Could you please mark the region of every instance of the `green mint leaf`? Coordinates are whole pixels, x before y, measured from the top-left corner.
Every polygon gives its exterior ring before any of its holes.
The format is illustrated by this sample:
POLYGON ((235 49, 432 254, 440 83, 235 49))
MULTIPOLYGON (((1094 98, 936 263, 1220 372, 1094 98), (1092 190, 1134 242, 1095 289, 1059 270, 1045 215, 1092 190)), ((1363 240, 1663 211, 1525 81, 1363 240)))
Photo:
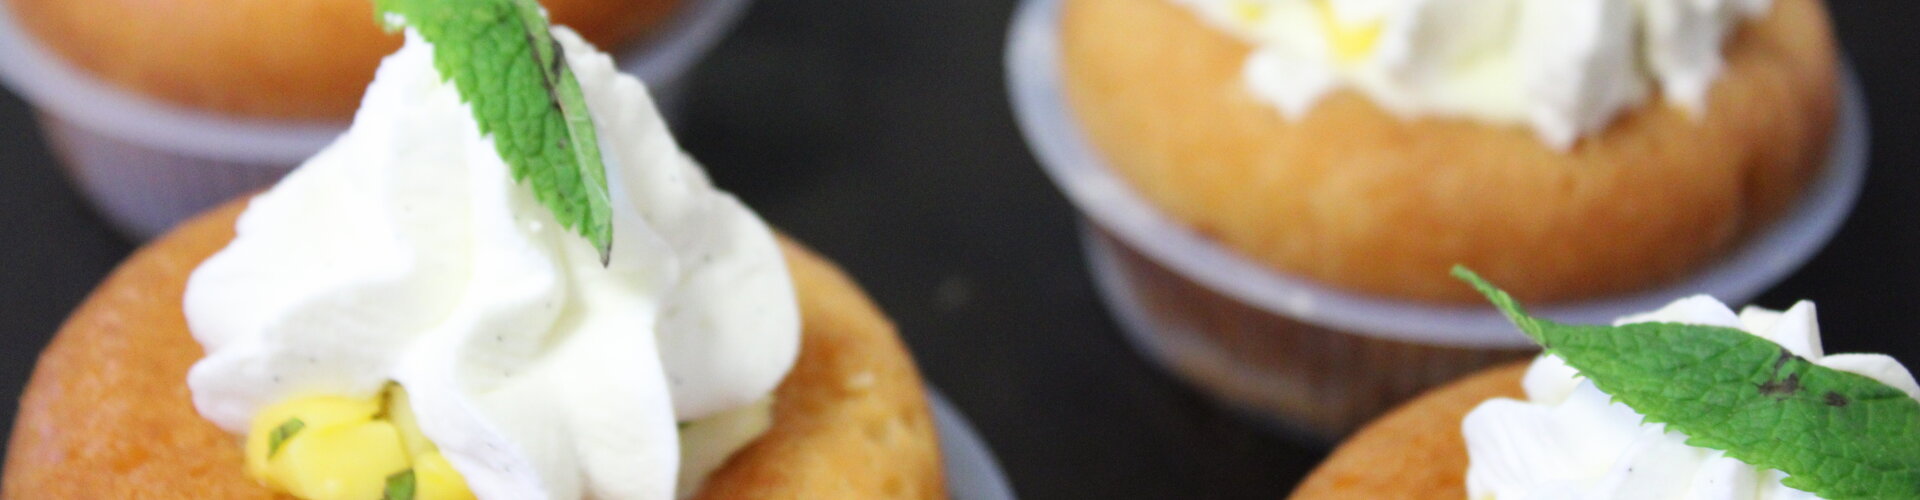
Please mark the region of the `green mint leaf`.
POLYGON ((270 431, 268 444, 269 448, 267 455, 269 459, 275 456, 288 439, 304 429, 305 425, 303 421, 298 418, 289 418, 270 431))
POLYGON ((451 79, 471 109, 483 135, 490 134, 517 181, 526 184, 562 225, 585 236, 597 249, 604 264, 609 257, 612 240, 611 210, 606 177, 597 137, 581 88, 559 44, 552 38, 547 21, 535 0, 375 0, 377 14, 383 18, 397 15, 435 46, 435 66, 443 78, 451 79))
POLYGON ((1526 334, 1572 366, 1604 392, 1647 418, 1688 436, 1688 445, 1721 450, 1747 464, 1786 472, 1785 485, 1833 500, 1920 498, 1920 404, 1900 390, 1864 376, 1817 365, 1768 340, 1737 329, 1672 323, 1644 323, 1619 326, 1564 325, 1530 316, 1513 298, 1461 266, 1452 273, 1476 287, 1526 334))
POLYGON ((386 478, 384 493, 381 500, 414 500, 416 493, 416 482, 415 473, 411 468, 391 475, 386 478))

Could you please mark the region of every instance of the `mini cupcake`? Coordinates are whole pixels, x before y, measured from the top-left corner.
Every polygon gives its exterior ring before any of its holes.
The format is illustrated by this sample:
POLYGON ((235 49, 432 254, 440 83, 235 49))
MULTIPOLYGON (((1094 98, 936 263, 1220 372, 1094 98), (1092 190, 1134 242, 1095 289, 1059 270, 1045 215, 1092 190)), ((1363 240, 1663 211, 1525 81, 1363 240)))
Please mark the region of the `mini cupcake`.
MULTIPOLYGON (((1912 474, 1888 463, 1913 463, 1913 449, 1902 448, 1920 421, 1920 387, 1900 362, 1880 354, 1825 354, 1812 302, 1802 302, 1782 312, 1749 307, 1737 313, 1710 297, 1698 296, 1677 301, 1661 310, 1619 319, 1615 328, 1586 327, 1589 338, 1546 341, 1548 353, 1527 364, 1492 369, 1430 393, 1381 418, 1348 440, 1302 483, 1291 498, 1519 499, 1540 498, 1722 498, 1727 499, 1920 498, 1920 488, 1894 474, 1912 474), (1581 351, 1595 345, 1619 347, 1611 357, 1581 351)), ((1538 321, 1520 316, 1523 328, 1542 329, 1538 321)))
POLYGON ((1431 327, 1463 315, 1471 295, 1443 278, 1452 264, 1470 265, 1532 300, 1567 306, 1611 301, 1697 275, 1785 215, 1825 166, 1839 108, 1837 54, 1824 7, 1818 0, 1613 1, 1469 0, 1058 0, 1058 81, 1073 125, 1114 178, 1171 228, 1158 234, 1115 225, 1094 213, 1097 274, 1151 355, 1228 400, 1318 437, 1336 437, 1427 388, 1492 364, 1525 356, 1492 332, 1431 327), (1398 312, 1392 325, 1381 316, 1342 319, 1331 302, 1364 303, 1398 312), (1175 250, 1154 247, 1166 232, 1192 233, 1202 243, 1175 250))
POLYGON ((1089 137, 1122 177, 1166 213, 1273 269, 1364 293, 1428 301, 1463 302, 1473 298, 1444 277, 1454 263, 1473 266, 1532 301, 1564 301, 1630 291, 1676 279, 1722 253, 1785 209, 1822 164, 1837 107, 1835 50, 1825 10, 1817 0, 1615 1, 1065 0, 1061 29, 1064 89, 1089 137))
POLYGON ((462 1, 459 16, 433 2, 402 0, 391 12, 409 25, 406 46, 385 60, 350 131, 269 191, 204 215, 135 254, 77 311, 47 349, 26 391, 9 450, 3 493, 8 498, 193 498, 407 499, 944 498, 937 446, 920 378, 891 325, 855 285, 825 260, 782 238, 739 201, 711 185, 700 166, 678 148, 640 81, 617 72, 613 60, 564 27, 546 39, 544 19, 512 0, 462 1))

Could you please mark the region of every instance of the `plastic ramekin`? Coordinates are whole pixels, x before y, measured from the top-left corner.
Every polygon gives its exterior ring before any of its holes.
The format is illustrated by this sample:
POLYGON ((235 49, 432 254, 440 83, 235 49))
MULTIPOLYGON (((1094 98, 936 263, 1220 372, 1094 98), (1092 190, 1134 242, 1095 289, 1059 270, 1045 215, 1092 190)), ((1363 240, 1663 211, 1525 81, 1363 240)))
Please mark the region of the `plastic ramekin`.
MULTIPOLYGON (((153 99, 113 87, 58 58, 18 25, 0 2, 0 82, 34 106, 49 146, 65 167, 70 178, 103 216, 128 236, 143 240, 161 233, 182 219, 242 194, 264 188, 333 141, 348 126, 346 122, 261 119, 216 114, 153 99)), ((749 4, 749 0, 688 0, 653 36, 617 53, 619 67, 646 80, 657 102, 671 115, 678 106, 686 72, 727 33, 749 4)))
MULTIPOLYGON (((1082 134, 1061 93, 1058 36, 1059 0, 1024 0, 1011 25, 1006 57, 1008 86, 1016 118, 1042 167, 1082 214, 1086 254, 1097 286, 1128 339, 1149 359, 1235 408, 1260 417, 1288 434, 1329 443, 1421 391, 1489 365, 1530 355, 1538 350, 1491 307, 1443 305, 1344 291, 1276 271, 1243 257, 1161 213, 1110 170, 1082 134)), ((1718 261, 1669 286, 1618 296, 1533 308, 1536 314, 1564 322, 1605 323, 1623 315, 1653 310, 1683 296, 1704 293, 1736 305, 1747 302, 1800 267, 1831 239, 1853 206, 1867 169, 1867 119, 1857 84, 1846 71, 1840 112, 1826 167, 1789 212, 1718 261)))

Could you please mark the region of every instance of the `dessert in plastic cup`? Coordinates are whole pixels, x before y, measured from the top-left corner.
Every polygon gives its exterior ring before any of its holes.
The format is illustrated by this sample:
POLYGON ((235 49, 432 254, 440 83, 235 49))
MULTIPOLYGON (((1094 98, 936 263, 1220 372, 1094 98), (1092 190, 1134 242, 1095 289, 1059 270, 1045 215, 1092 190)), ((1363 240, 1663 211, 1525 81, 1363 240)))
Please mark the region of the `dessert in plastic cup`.
MULTIPOLYGON (((1312 58, 1289 62, 1261 28, 1243 33, 1208 10, 1230 2, 1284 26, 1298 8, 1322 9, 1308 24, 1338 25, 1337 11, 1360 3, 1181 0, 1034 0, 1022 7, 1009 47, 1009 76, 1017 114, 1044 167, 1091 223, 1089 252, 1096 278, 1124 327, 1149 356, 1236 405, 1278 419, 1283 428, 1321 439, 1336 437, 1424 389, 1527 351, 1490 310, 1473 305, 1435 278, 1454 262, 1476 264, 1528 296, 1549 298, 1550 316, 1597 320, 1647 308, 1674 290, 1703 290, 1742 301, 1792 270, 1830 236, 1850 206, 1865 164, 1860 106, 1843 95, 1823 10, 1812 2, 1784 1, 1728 19, 1724 65, 1692 103, 1665 95, 1670 77, 1640 74, 1638 100, 1600 99, 1606 92, 1568 95, 1578 107, 1516 99, 1486 105, 1422 93, 1422 85, 1447 86, 1448 79, 1403 81, 1362 57, 1327 63, 1318 94, 1277 75, 1313 75, 1312 58), (1262 73, 1273 64, 1308 64, 1297 72, 1262 73), (1758 154, 1787 143, 1792 154, 1758 154)), ((1403 23, 1449 28, 1460 19, 1438 19, 1469 2, 1430 6, 1378 4, 1381 30, 1371 36, 1383 47, 1401 46, 1400 60, 1447 56, 1391 43, 1403 23)), ((1536 2, 1482 2, 1480 7, 1539 10, 1536 2)), ((1584 68, 1603 83, 1618 70, 1584 68)), ((1528 72, 1512 68, 1500 78, 1525 82, 1528 72)), ((1353 43, 1345 31, 1325 35, 1353 43)))
POLYGON ((390 11, 408 30, 408 44, 384 62, 350 130, 270 190, 203 215, 136 253, 75 313, 48 348, 27 388, 9 449, 3 496, 11 498, 192 498, 411 499, 944 498, 939 449, 921 380, 892 326, 855 285, 825 260, 777 234, 738 200, 712 186, 697 163, 678 148, 640 80, 618 73, 612 60, 563 27, 548 33, 542 16, 516 0, 462 0, 507 22, 484 23, 431 8, 430 0, 401 0, 390 11), (501 34, 525 35, 521 46, 497 50, 501 34))
MULTIPOLYGON (((350 120, 380 60, 400 46, 401 38, 367 21, 375 16, 371 2, 298 0, 263 3, 237 1, 5 0, 16 26, 61 60, 114 87, 186 108, 233 116, 334 121, 350 120)), ((623 47, 659 29, 681 0, 556 0, 543 3, 558 24, 570 26, 599 47, 623 47)))
MULTIPOLYGON (((367 24, 371 12, 363 2, 166 2, 9 0, 0 4, 0 81, 35 107, 48 142, 82 192, 124 233, 142 239, 157 235, 173 224, 234 197, 267 186, 342 133, 378 58, 400 42, 367 24)), ((604 47, 619 47, 621 67, 646 79, 671 115, 684 75, 744 10, 748 0, 566 0, 549 6, 562 23, 589 26, 587 36, 604 47)))
POLYGON ((1293 493, 1293 499, 1374 498, 1424 499, 1637 498, 1815 499, 1920 497, 1920 489, 1877 475, 1899 469, 1882 460, 1912 460, 1911 449, 1889 450, 1910 440, 1920 393, 1910 372, 1892 357, 1876 354, 1826 354, 1813 303, 1803 301, 1782 312, 1749 307, 1737 312, 1708 296, 1693 296, 1645 314, 1619 318, 1614 325, 1642 325, 1641 330, 1601 329, 1591 339, 1613 336, 1613 341, 1585 343, 1566 337, 1547 343, 1549 353, 1530 362, 1492 368, 1433 391, 1379 418, 1341 444, 1293 493), (1604 355, 1586 351, 1564 359, 1555 349, 1582 349, 1607 344, 1620 348, 1604 355), (1855 448, 1843 458, 1820 458, 1828 444, 1855 448), (1850 480, 1834 481, 1834 471, 1858 470, 1850 480), (1707 340, 1702 329, 1719 329, 1720 338, 1707 340), (1905 426, 1905 431, 1888 434, 1887 426, 1905 426), (1891 490, 1870 485, 1892 480, 1891 490), (1887 449, 1863 443, 1886 443, 1887 449))

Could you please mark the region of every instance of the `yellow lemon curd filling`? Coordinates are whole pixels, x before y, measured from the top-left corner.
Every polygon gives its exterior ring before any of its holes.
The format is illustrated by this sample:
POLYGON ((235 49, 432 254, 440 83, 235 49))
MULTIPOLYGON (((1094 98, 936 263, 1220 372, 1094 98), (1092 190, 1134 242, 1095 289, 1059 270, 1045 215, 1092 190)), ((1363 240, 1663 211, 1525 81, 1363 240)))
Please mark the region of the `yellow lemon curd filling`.
POLYGON ((460 475, 418 429, 404 390, 396 385, 369 399, 325 395, 297 398, 268 407, 255 416, 245 443, 246 468, 249 475, 271 489, 307 500, 467 500, 476 498, 460 475))
MULTIPOLYGON (((306 500, 475 500, 466 482, 419 429, 405 390, 396 384, 376 396, 363 398, 323 395, 295 398, 264 409, 254 417, 245 441, 246 470, 250 476, 268 488, 306 500)), ((766 432, 773 424, 773 399, 768 397, 746 407, 679 425, 683 452, 678 497, 686 497, 735 452, 766 432)))
MULTIPOLYGON (((1342 63, 1354 63, 1371 55, 1378 44, 1384 27, 1384 22, 1378 19, 1359 22, 1344 22, 1338 18, 1329 0, 1314 0, 1312 4, 1319 24, 1336 61, 1342 63)), ((1265 0, 1239 0, 1232 3, 1232 15, 1241 23, 1256 24, 1264 21, 1271 9, 1265 0)))
POLYGON ((1331 4, 1326 0, 1315 1, 1321 23, 1336 59, 1343 63, 1352 63, 1363 59, 1371 55, 1381 36, 1384 22, 1377 20, 1355 23, 1342 22, 1335 14, 1331 4))

